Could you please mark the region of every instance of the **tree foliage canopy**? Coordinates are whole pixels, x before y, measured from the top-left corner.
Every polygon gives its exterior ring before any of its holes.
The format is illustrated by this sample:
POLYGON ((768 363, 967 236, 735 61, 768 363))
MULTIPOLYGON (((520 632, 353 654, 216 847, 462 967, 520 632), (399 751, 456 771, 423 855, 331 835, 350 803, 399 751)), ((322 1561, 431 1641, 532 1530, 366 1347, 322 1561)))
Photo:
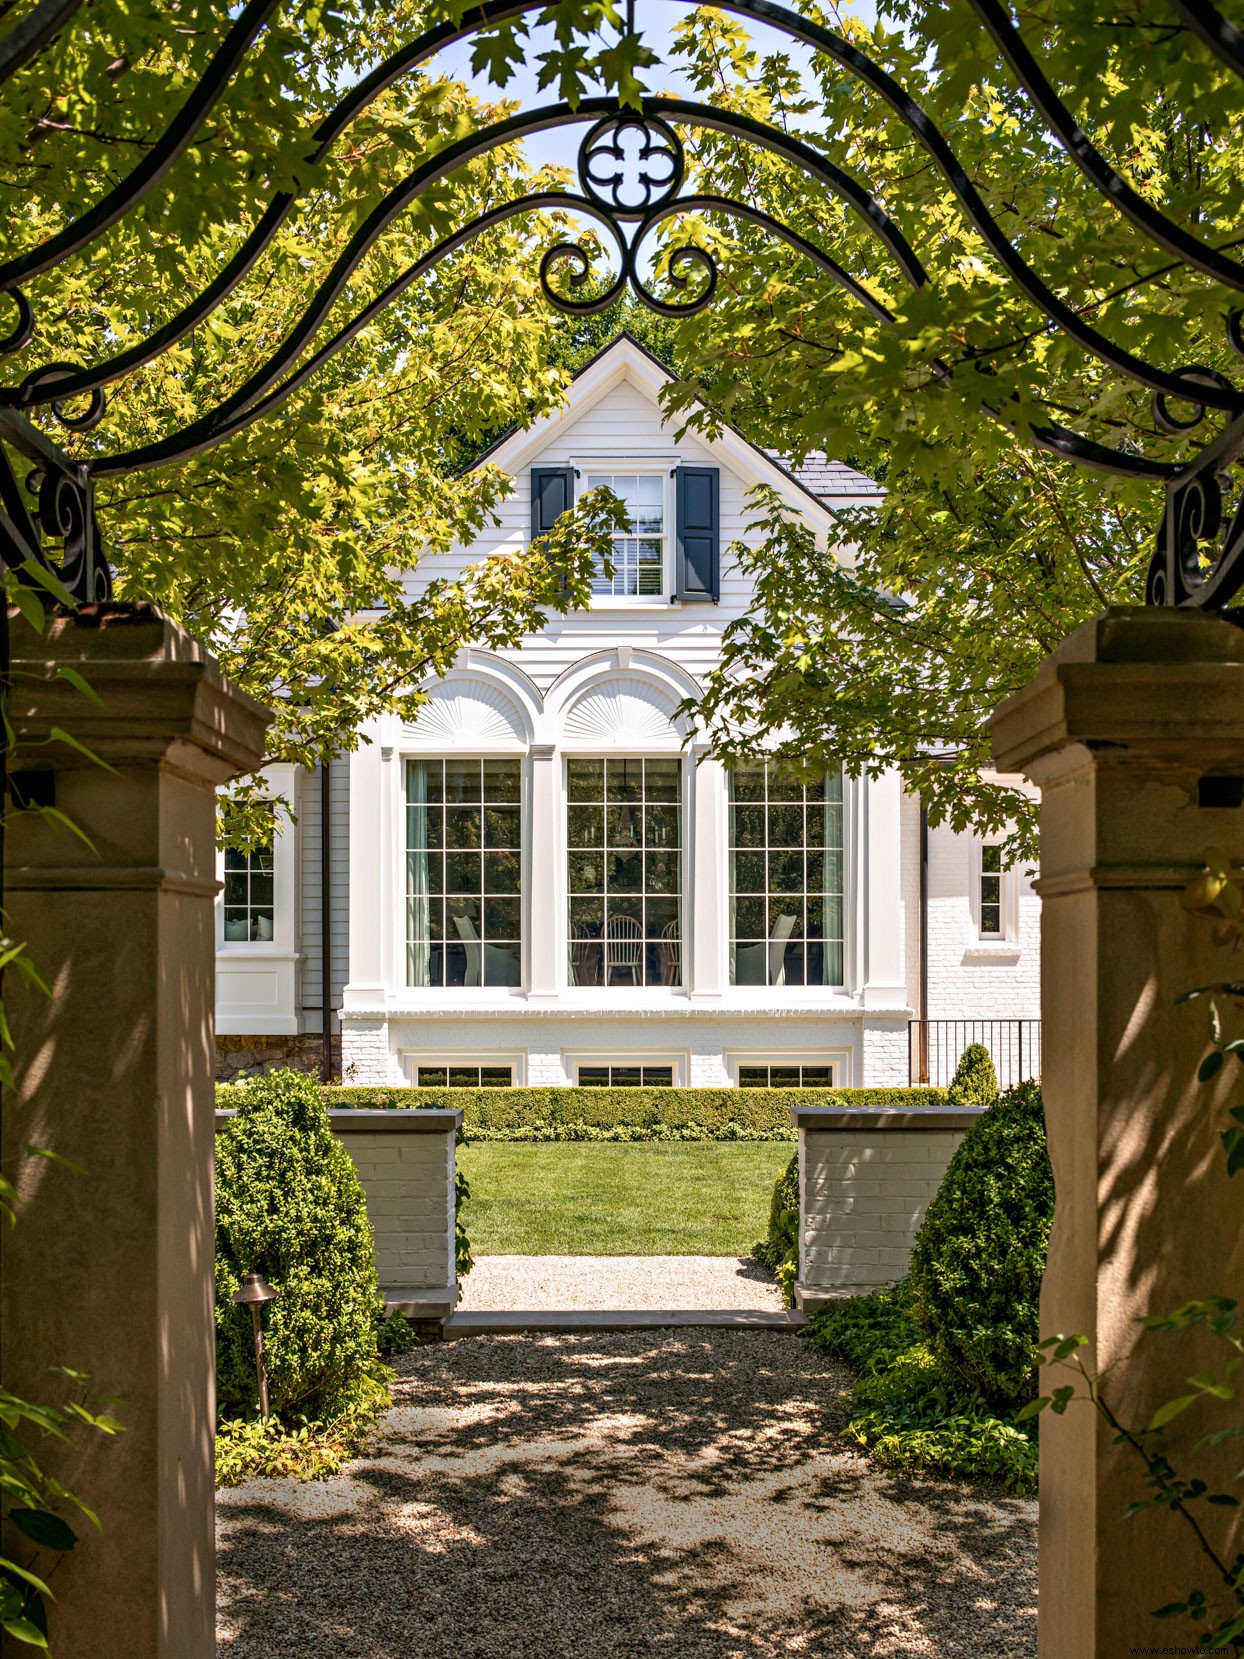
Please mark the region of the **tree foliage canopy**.
MULTIPOLYGON (((101 483, 97 498, 122 597, 155 600, 214 650, 229 676, 277 710, 268 757, 310 763, 355 741, 361 724, 385 709, 412 709, 425 676, 446 670, 464 644, 512 645, 554 611, 583 602, 594 557, 609 547, 610 505, 589 498, 549 546, 497 557, 411 597, 404 575, 425 555, 474 538, 512 484, 496 467, 458 472, 499 426, 531 421, 556 403, 566 376, 547 359, 553 321, 536 285, 540 238, 556 233, 556 215, 540 226, 529 216, 486 232, 412 286, 270 417, 186 461, 101 483)), ((80 456, 125 452, 180 430, 234 394, 280 345, 366 216, 415 165, 498 114, 431 68, 405 77, 355 119, 318 168, 308 165, 308 135, 360 73, 424 24, 423 8, 403 2, 377 9, 351 0, 340 6, 292 5, 265 29, 198 139, 143 205, 90 247, 24 284, 39 319, 36 339, 5 366, 24 374, 48 362, 92 362, 137 344, 212 280, 254 224, 272 190, 302 184, 306 192, 253 272, 209 321, 111 388, 109 414, 95 431, 65 444, 80 456)), ((5 253, 34 247, 106 193, 149 150, 218 45, 231 16, 203 0, 188 0, 173 15, 148 6, 84 8, 55 44, 15 77, 0 115, 0 178, 10 230, 5 253)), ((350 278, 317 347, 449 232, 550 178, 536 177, 513 146, 453 172, 404 213, 350 278)))
MULTIPOLYGON (((792 457, 822 447, 886 484, 885 507, 843 517, 855 562, 837 568, 766 499, 757 504, 766 545, 747 558, 758 580, 757 608, 731 630, 724 667, 711 684, 707 712, 720 751, 777 740, 788 755, 841 756, 852 772, 896 766, 925 797, 933 820, 997 831, 1017 815, 1012 852, 1031 855, 1035 831, 1025 803, 988 776, 987 712, 1030 677, 1040 657, 1105 604, 1139 600, 1161 502, 1156 486, 1080 471, 1029 446, 1025 426, 1061 423, 1106 446, 1181 460, 1209 429, 1181 438, 1156 427, 1148 393, 1053 325, 1003 269, 912 132, 875 94, 829 58, 755 46, 745 21, 704 7, 689 11, 676 31, 676 59, 704 102, 774 124, 857 177, 901 228, 929 277, 913 290, 888 252, 849 205, 793 165, 725 132, 685 128, 693 185, 765 211, 824 249, 895 314, 879 322, 831 279, 778 240, 719 212, 688 216, 669 229, 667 245, 694 240, 714 251, 721 275, 712 307, 677 330, 673 352, 683 376, 669 401, 699 427, 725 418, 792 457)), ((1194 362, 1228 374, 1237 367, 1224 333, 1233 295, 1157 247, 1098 194, 1055 140, 963 0, 882 0, 871 28, 834 6, 799 6, 864 49, 927 110, 1018 253, 1081 321, 1170 372, 1194 362)), ((1022 36, 1096 146, 1147 200, 1215 248, 1239 249, 1244 183, 1238 81, 1159 0, 1129 0, 1106 15, 1089 0, 1044 0, 1023 10, 1022 36)), ((573 0, 556 8, 560 42, 545 55, 544 74, 582 94, 610 80, 624 96, 663 84, 639 40, 620 40, 605 3, 573 0), (598 49, 608 36, 627 60, 624 73, 598 49)), ((480 60, 511 61, 523 47, 522 18, 480 60)))

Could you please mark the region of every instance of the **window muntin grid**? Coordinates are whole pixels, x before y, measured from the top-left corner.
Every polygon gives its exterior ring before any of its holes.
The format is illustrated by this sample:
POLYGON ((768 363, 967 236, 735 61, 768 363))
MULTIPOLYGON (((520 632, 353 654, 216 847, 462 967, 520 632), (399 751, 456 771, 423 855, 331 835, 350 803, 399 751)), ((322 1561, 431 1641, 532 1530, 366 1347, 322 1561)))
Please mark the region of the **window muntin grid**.
POLYGON ((828 1063, 804 1063, 775 1062, 740 1065, 738 1071, 738 1086, 749 1088, 787 1087, 806 1088, 831 1088, 833 1084, 833 1065, 828 1063))
POLYGON ((513 1083, 513 1067, 509 1065, 429 1065, 419 1064, 415 1069, 415 1086, 422 1088, 435 1087, 466 1088, 489 1087, 510 1087, 513 1083))
POLYGON ((518 987, 521 982, 522 921, 521 860, 521 762, 517 759, 454 758, 406 761, 406 902, 407 984, 420 988, 477 987, 518 987))
POLYGON ((267 844, 246 853, 227 848, 224 858, 223 935, 225 943, 246 942, 272 942, 275 930, 274 855, 275 820, 271 838, 267 844))
POLYGON ((615 535, 613 543, 614 578, 610 579, 598 571, 593 577, 590 591, 599 596, 657 598, 665 594, 665 480, 661 474, 617 474, 593 473, 588 476, 588 489, 608 487, 624 502, 630 517, 630 534, 615 535))
POLYGON ((1002 879, 1003 871, 1001 846, 996 844, 983 844, 981 852, 980 900, 980 934, 987 937, 999 937, 1003 934, 1002 915, 1002 879))
POLYGON ((577 1084, 581 1087, 673 1087, 673 1065, 627 1064, 585 1064, 577 1067, 577 1084))
POLYGON ((841 773, 804 783, 768 763, 733 769, 730 776, 731 984, 773 986, 842 985, 844 970, 844 923, 843 790, 841 773))
POLYGON ((568 806, 569 984, 610 986, 681 985, 682 981, 682 762, 676 759, 574 759, 567 761, 568 806))

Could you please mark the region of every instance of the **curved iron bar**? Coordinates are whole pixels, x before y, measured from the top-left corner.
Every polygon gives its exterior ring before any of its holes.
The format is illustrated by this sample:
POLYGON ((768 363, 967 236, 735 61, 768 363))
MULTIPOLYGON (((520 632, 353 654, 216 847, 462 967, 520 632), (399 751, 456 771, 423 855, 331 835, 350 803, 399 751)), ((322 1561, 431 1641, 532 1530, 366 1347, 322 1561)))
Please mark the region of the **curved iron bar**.
MULTIPOLYGON (((730 214, 771 231, 840 282, 852 296, 890 321, 890 314, 827 255, 804 238, 751 206, 711 197, 690 197, 663 204, 645 216, 628 248, 608 213, 587 199, 556 191, 533 193, 492 209, 452 234, 400 274, 330 340, 259 401, 234 411, 224 423, 197 422, 199 430, 188 429, 178 450, 142 457, 105 457, 86 464, 86 472, 94 478, 159 466, 200 454, 276 410, 408 288, 449 255, 477 235, 509 219, 540 210, 578 211, 608 229, 620 248, 624 267, 606 295, 590 302, 569 302, 545 283, 545 291, 554 305, 577 314, 613 303, 630 273, 635 282, 634 255, 644 237, 660 222, 684 211, 716 211, 730 214)), ((1051 453, 1115 475, 1164 480, 1180 471, 1173 463, 1155 462, 1098 444, 1056 424, 1025 430, 1036 446, 1051 453)), ((575 252, 586 262, 586 255, 574 244, 563 244, 547 253, 542 264, 542 274, 551 254, 575 252)), ((1014 431, 1017 424, 997 408, 986 404, 987 413, 1014 431)), ((682 314, 703 302, 671 307, 682 314)), ((934 365, 948 378, 951 371, 943 365, 934 365)))
POLYGON ((0 264, 0 290, 9 288, 79 251, 128 213, 169 170, 190 145, 206 117, 228 87, 239 64, 277 4, 277 0, 247 0, 193 91, 182 105, 157 143, 118 184, 90 209, 35 248, 0 264))
POLYGON ((40 0, 33 10, 11 28, 0 41, 0 84, 44 51, 82 4, 82 0, 40 0))
POLYGON ((1212 51, 1238 75, 1244 76, 1244 33, 1226 18, 1207 0, 1170 0, 1173 8, 1200 39, 1212 51))
MULTIPOLYGON (((655 225, 684 211, 715 211, 727 213, 768 229, 813 262, 881 320, 892 321, 892 315, 854 278, 811 242, 752 207, 709 196, 688 197, 660 205, 645 216, 628 247, 608 211, 587 198, 562 191, 535 192, 487 211, 443 240, 404 271, 296 371, 271 389, 244 395, 246 388, 176 436, 123 455, 100 457, 86 463, 87 471, 97 478, 156 467, 193 456, 234 435, 273 410, 373 321, 414 282, 475 236, 507 220, 535 211, 570 211, 589 216, 608 230, 618 246, 621 272, 606 294, 585 302, 569 301, 544 283, 545 292, 554 304, 575 315, 606 308, 616 300, 628 278, 639 286, 634 261, 639 244, 655 225)), ((573 249, 586 261, 586 255, 574 244, 564 243, 547 250, 542 261, 542 275, 555 256, 565 256, 573 249)), ((672 314, 686 314, 687 305, 671 306, 672 314)), ((263 375, 270 388, 273 377, 263 375)))
POLYGON ((254 422, 276 409, 373 321, 408 288, 448 256, 476 236, 509 219, 540 210, 572 209, 587 214, 612 231, 607 215, 585 199, 551 191, 533 193, 485 212, 446 238, 402 272, 316 352, 284 380, 260 396, 239 405, 235 399, 202 417, 174 438, 123 455, 97 458, 86 463, 88 473, 97 479, 147 469, 190 458, 239 433, 254 422))
POLYGON ((633 244, 635 248, 659 222, 685 212, 719 212, 750 223, 783 241, 795 251, 807 258, 857 300, 879 322, 894 323, 894 314, 863 285, 827 254, 800 234, 755 207, 711 194, 693 194, 670 201, 649 211, 638 226, 633 244))
POLYGON ((1050 131, 1055 135, 1082 172, 1125 218, 1177 259, 1231 288, 1244 289, 1244 265, 1201 241, 1151 206, 1110 164, 1095 147, 1056 92, 999 0, 967 0, 1050 131))
MULTIPOLYGON (((295 200, 291 193, 274 198, 261 221, 204 293, 148 339, 95 367, 47 379, 47 365, 31 373, 15 388, 0 388, 0 402, 27 408, 92 392, 158 356, 213 312, 253 269, 282 224, 295 200)), ((658 119, 667 108, 679 118, 739 136, 752 136, 815 174, 826 187, 852 207, 883 242, 913 287, 926 281, 923 267, 896 225, 858 181, 807 145, 745 116, 732 117, 709 106, 681 100, 644 99, 644 114, 658 119)), ((573 112, 564 104, 518 113, 440 151, 427 165, 447 170, 473 160, 501 144, 548 128, 625 114, 611 97, 585 98, 573 112)), ((392 200, 419 175, 419 169, 396 187, 386 201, 392 200)))
MULTIPOLYGON (((1109 366, 1163 396, 1234 413, 1244 407, 1244 394, 1213 384, 1190 382, 1184 371, 1163 372, 1109 341, 1052 292, 1008 239, 967 176, 947 141, 923 110, 889 74, 844 38, 770 0, 711 0, 717 9, 765 22, 838 62, 882 98, 925 148, 987 246, 1028 298, 1058 327, 1109 366)), ((317 131, 317 147, 311 159, 318 162, 354 116, 410 70, 451 42, 541 6, 544 0, 485 0, 464 25, 440 25, 390 56, 345 97, 317 131)), ((247 242, 213 284, 210 304, 206 293, 151 339, 151 346, 133 348, 111 364, 55 381, 56 396, 62 400, 98 386, 159 353, 205 317, 243 279, 273 237, 293 201, 275 198, 247 242)), ((1182 259, 1178 243, 1201 249, 1203 260, 1220 257, 1158 212, 1145 209, 1168 249, 1182 259)), ((26 379, 14 401, 24 406, 51 400, 51 386, 26 379)), ((1117 192, 1131 189, 1100 157, 1100 189, 1117 204, 1117 192)), ((746 116, 734 118, 770 149, 769 135, 799 143, 746 116)), ((993 0, 969 0, 989 10, 993 0)), ((585 100, 579 109, 600 104, 600 100, 585 100)), ((1244 268, 1228 262, 1240 275, 1244 286, 1244 268)), ((642 100, 645 109, 661 100, 642 100)), ((867 214, 869 208, 856 202, 857 210, 867 214)))
MULTIPOLYGON (((406 210, 431 182, 502 144, 536 132, 618 112, 613 98, 585 99, 574 112, 562 104, 508 117, 446 147, 401 180, 360 224, 301 318, 267 362, 210 415, 202 417, 187 431, 197 434, 207 421, 224 421, 264 396, 301 356, 360 263, 397 216, 406 210)), ((903 273, 916 287, 924 272, 896 227, 854 180, 796 139, 783 139, 782 149, 812 172, 827 188, 866 214, 866 223, 899 260, 903 273)), ((681 100, 662 98, 643 101, 645 112, 659 116, 668 111, 688 120, 704 114, 705 124, 730 133, 734 119, 718 111, 681 100)), ((108 473, 151 464, 147 456, 165 454, 170 439, 107 459, 108 473)), ((56 397, 66 397, 63 382, 56 381, 56 397)))

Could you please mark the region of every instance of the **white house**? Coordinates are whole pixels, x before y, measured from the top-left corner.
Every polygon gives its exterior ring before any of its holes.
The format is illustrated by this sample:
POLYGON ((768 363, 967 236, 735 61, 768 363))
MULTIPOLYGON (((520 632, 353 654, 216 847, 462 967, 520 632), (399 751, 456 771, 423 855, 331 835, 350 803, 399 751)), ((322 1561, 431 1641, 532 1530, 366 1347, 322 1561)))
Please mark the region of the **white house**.
POLYGON ((966 1041, 984 1035, 1009 1073, 1039 1071, 1037 900, 1021 873, 1001 870, 995 848, 923 823, 920 806, 893 774, 862 783, 833 775, 805 788, 760 765, 726 773, 678 710, 717 661, 724 627, 752 604, 751 586, 726 553, 746 533, 746 492, 771 484, 833 552, 836 507, 877 499, 875 483, 824 458, 791 472, 735 431, 676 439, 659 406, 665 368, 626 336, 600 353, 574 380, 561 411, 503 440, 488 456, 517 482, 498 525, 472 546, 420 561, 413 588, 548 527, 579 491, 607 482, 633 507, 633 535, 618 538, 614 581, 599 580, 591 610, 556 618, 512 652, 466 651, 411 724, 380 719, 358 752, 314 776, 271 767, 272 787, 295 801, 298 823, 277 835, 273 853, 224 859, 219 909, 218 1017, 222 1066, 318 1062, 326 1020, 338 1029, 344 1080, 359 1083, 565 1083, 619 1081, 715 1086, 769 1082, 851 1086, 940 1081, 966 1041))

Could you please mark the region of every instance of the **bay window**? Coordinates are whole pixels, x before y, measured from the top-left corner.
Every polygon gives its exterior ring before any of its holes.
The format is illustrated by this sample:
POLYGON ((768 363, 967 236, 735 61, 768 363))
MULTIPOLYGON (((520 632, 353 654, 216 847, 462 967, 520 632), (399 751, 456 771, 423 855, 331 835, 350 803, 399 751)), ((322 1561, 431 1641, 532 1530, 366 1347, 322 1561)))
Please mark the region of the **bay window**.
POLYGON ((411 987, 517 987, 521 981, 521 762, 517 759, 413 759, 406 762, 406 905, 407 981, 411 987))
POLYGON ((682 764, 679 758, 647 759, 573 759, 567 762, 568 809, 569 981, 573 986, 678 986, 682 984, 682 764))
POLYGON ((769 764, 737 767, 730 774, 729 853, 731 876, 730 927, 731 982, 736 985, 801 986, 843 984, 844 946, 843 788, 840 773, 803 783, 769 764))

